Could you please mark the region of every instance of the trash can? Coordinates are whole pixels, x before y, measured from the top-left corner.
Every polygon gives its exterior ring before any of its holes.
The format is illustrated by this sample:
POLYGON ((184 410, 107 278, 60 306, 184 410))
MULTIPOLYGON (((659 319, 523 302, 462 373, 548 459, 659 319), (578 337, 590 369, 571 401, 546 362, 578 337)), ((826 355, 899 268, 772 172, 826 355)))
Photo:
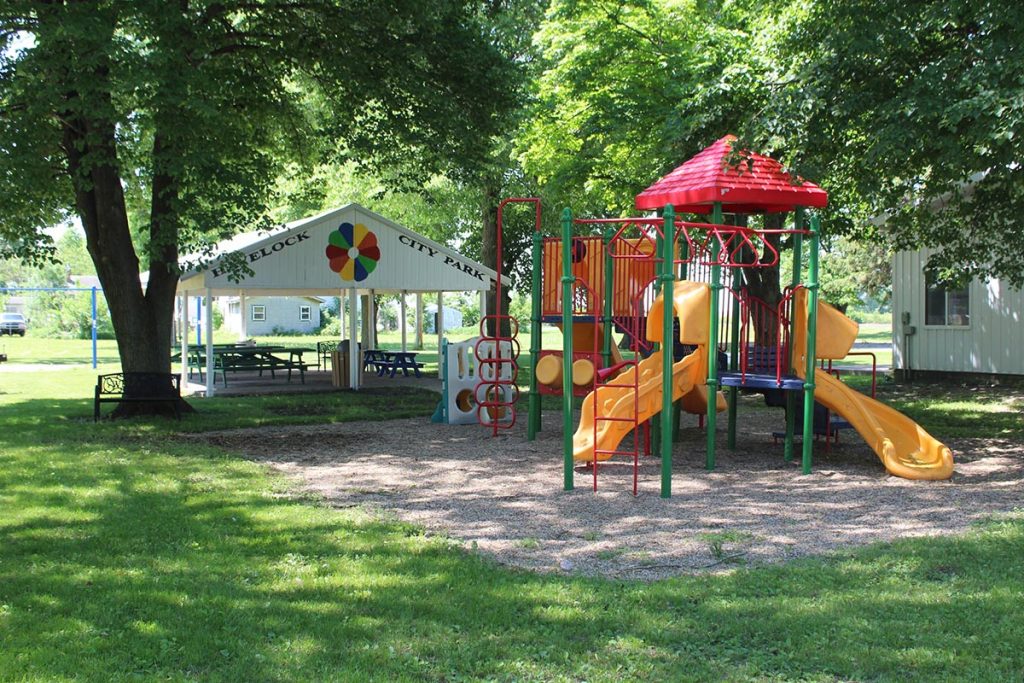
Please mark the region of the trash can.
POLYGON ((348 353, 336 350, 331 352, 332 386, 339 388, 347 388, 349 385, 349 374, 348 353))
MULTIPOLYGON (((350 377, 349 354, 347 349, 331 351, 332 385, 339 388, 348 388, 350 385, 350 377)), ((358 351, 359 355, 359 361, 358 368, 362 367, 361 351, 358 351)))

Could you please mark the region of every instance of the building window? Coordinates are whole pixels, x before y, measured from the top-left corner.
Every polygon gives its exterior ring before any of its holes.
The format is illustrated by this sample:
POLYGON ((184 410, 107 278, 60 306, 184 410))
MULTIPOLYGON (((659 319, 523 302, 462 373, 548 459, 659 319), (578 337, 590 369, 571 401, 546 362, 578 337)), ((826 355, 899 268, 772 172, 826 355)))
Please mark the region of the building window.
POLYGON ((228 313, 231 315, 238 315, 240 312, 240 302, 234 301, 228 303, 228 313))
POLYGON ((308 305, 300 305, 299 317, 300 321, 306 322, 311 320, 311 307, 308 305))
POLYGON ((266 309, 265 305, 251 305, 251 321, 261 322, 266 320, 266 309))
POLYGON ((956 288, 937 282, 931 274, 926 274, 925 321, 926 325, 945 326, 968 326, 970 322, 970 315, 969 294, 967 286, 956 288))

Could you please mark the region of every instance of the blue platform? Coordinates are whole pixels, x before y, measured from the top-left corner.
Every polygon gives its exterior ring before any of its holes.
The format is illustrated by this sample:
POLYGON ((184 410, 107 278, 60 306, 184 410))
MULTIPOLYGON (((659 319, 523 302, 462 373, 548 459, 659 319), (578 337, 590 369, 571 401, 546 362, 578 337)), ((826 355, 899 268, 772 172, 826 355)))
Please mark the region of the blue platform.
MULTIPOLYGON (((603 322, 603 317, 600 315, 574 315, 571 320, 575 323, 599 323, 603 322)), ((563 319, 561 315, 547 315, 541 317, 541 323, 560 325, 563 323, 563 319)))
POLYGON ((758 374, 747 373, 745 376, 738 372, 722 372, 720 376, 720 386, 738 387, 749 389, 778 389, 791 391, 804 389, 804 381, 793 375, 783 375, 780 382, 776 380, 776 375, 758 374))

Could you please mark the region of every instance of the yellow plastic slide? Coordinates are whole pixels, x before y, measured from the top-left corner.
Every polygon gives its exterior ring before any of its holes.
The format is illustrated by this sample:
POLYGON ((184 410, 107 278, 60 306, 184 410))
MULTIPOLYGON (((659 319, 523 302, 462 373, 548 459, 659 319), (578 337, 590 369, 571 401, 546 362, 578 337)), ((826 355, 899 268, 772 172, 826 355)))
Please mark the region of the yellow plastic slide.
MULTIPOLYGON (((574 460, 579 461, 593 461, 595 451, 612 451, 634 427, 633 415, 636 410, 636 425, 646 421, 662 410, 662 354, 659 350, 634 367, 602 385, 585 397, 582 407, 580 423, 574 437, 574 460), (596 400, 598 418, 613 418, 599 420, 595 434, 594 416, 596 400), (638 387, 634 396, 634 383, 638 387)), ((697 350, 673 364, 672 383, 673 402, 683 398, 685 407, 706 410, 707 330, 710 306, 707 285, 687 281, 675 283, 673 304, 676 315, 680 318, 680 339, 682 343, 697 345, 697 350)), ((652 306, 648 316, 647 338, 653 341, 660 341, 663 305, 660 297, 652 306)), ((725 396, 718 392, 716 407, 719 411, 726 409, 725 396)), ((607 452, 599 452, 596 459, 605 461, 612 456, 607 452)))
MULTIPOLYGON (((949 479, 953 473, 953 460, 951 450, 929 434, 911 419, 891 408, 850 388, 823 370, 816 368, 814 398, 819 402, 848 421, 880 458, 889 473, 906 479, 929 480, 949 479)), ((815 355, 819 358, 841 359, 848 353, 857 335, 858 325, 827 303, 819 303, 815 355)), ((801 289, 797 299, 797 310, 801 311, 794 340, 798 375, 804 376, 806 352, 806 300, 801 289)))
POLYGON ((815 376, 815 399, 848 421, 880 458, 890 474, 909 479, 928 480, 949 479, 953 472, 953 459, 950 449, 935 439, 912 420, 894 409, 852 389, 824 371, 817 369, 815 376))

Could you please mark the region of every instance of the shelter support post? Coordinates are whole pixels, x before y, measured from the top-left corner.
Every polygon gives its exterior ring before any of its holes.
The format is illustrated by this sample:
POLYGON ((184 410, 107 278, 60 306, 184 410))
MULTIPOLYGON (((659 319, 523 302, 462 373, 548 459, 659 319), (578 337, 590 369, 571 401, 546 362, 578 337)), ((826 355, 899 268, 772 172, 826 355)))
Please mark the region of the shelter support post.
POLYGON ((239 316, 240 316, 238 332, 239 337, 238 338, 239 341, 246 341, 248 338, 248 322, 249 316, 247 313, 247 299, 245 290, 239 290, 239 316))
POLYGON ((407 336, 406 313, 406 300, 407 292, 403 290, 400 294, 400 312, 399 310, 401 337, 401 349, 403 353, 407 351, 407 336))
POLYGON ((359 362, 359 347, 357 339, 358 331, 357 323, 358 295, 357 289, 353 288, 348 292, 349 308, 349 352, 348 356, 349 368, 349 388, 355 390, 359 389, 359 381, 361 378, 361 368, 359 362))
POLYGON ((187 386, 189 375, 188 354, 189 356, 188 336, 188 314, 187 310, 188 300, 187 294, 178 298, 178 307, 179 329, 181 352, 181 366, 180 370, 181 374, 180 386, 184 387, 187 386))
POLYGON ((416 327, 415 338, 415 348, 421 351, 424 347, 423 333, 424 319, 424 310, 423 297, 421 292, 416 292, 416 310, 415 323, 416 327))
POLYGON ((376 290, 370 289, 367 295, 367 303, 364 309, 364 316, 365 320, 364 331, 364 344, 365 348, 377 348, 377 331, 376 327, 377 321, 377 313, 376 290))
MULTIPOLYGON (((207 287, 204 299, 205 300, 206 328, 206 396, 211 398, 214 394, 214 368, 212 310, 212 290, 207 287)), ((197 330, 199 326, 197 323, 197 330)))
POLYGON ((443 292, 438 291, 437 294, 437 318, 436 323, 438 358, 438 377, 443 380, 442 352, 444 333, 444 323, 443 292))
POLYGON ((348 317, 344 316, 346 315, 345 311, 348 307, 346 300, 345 290, 342 290, 338 295, 338 341, 343 340, 348 333, 348 317))

